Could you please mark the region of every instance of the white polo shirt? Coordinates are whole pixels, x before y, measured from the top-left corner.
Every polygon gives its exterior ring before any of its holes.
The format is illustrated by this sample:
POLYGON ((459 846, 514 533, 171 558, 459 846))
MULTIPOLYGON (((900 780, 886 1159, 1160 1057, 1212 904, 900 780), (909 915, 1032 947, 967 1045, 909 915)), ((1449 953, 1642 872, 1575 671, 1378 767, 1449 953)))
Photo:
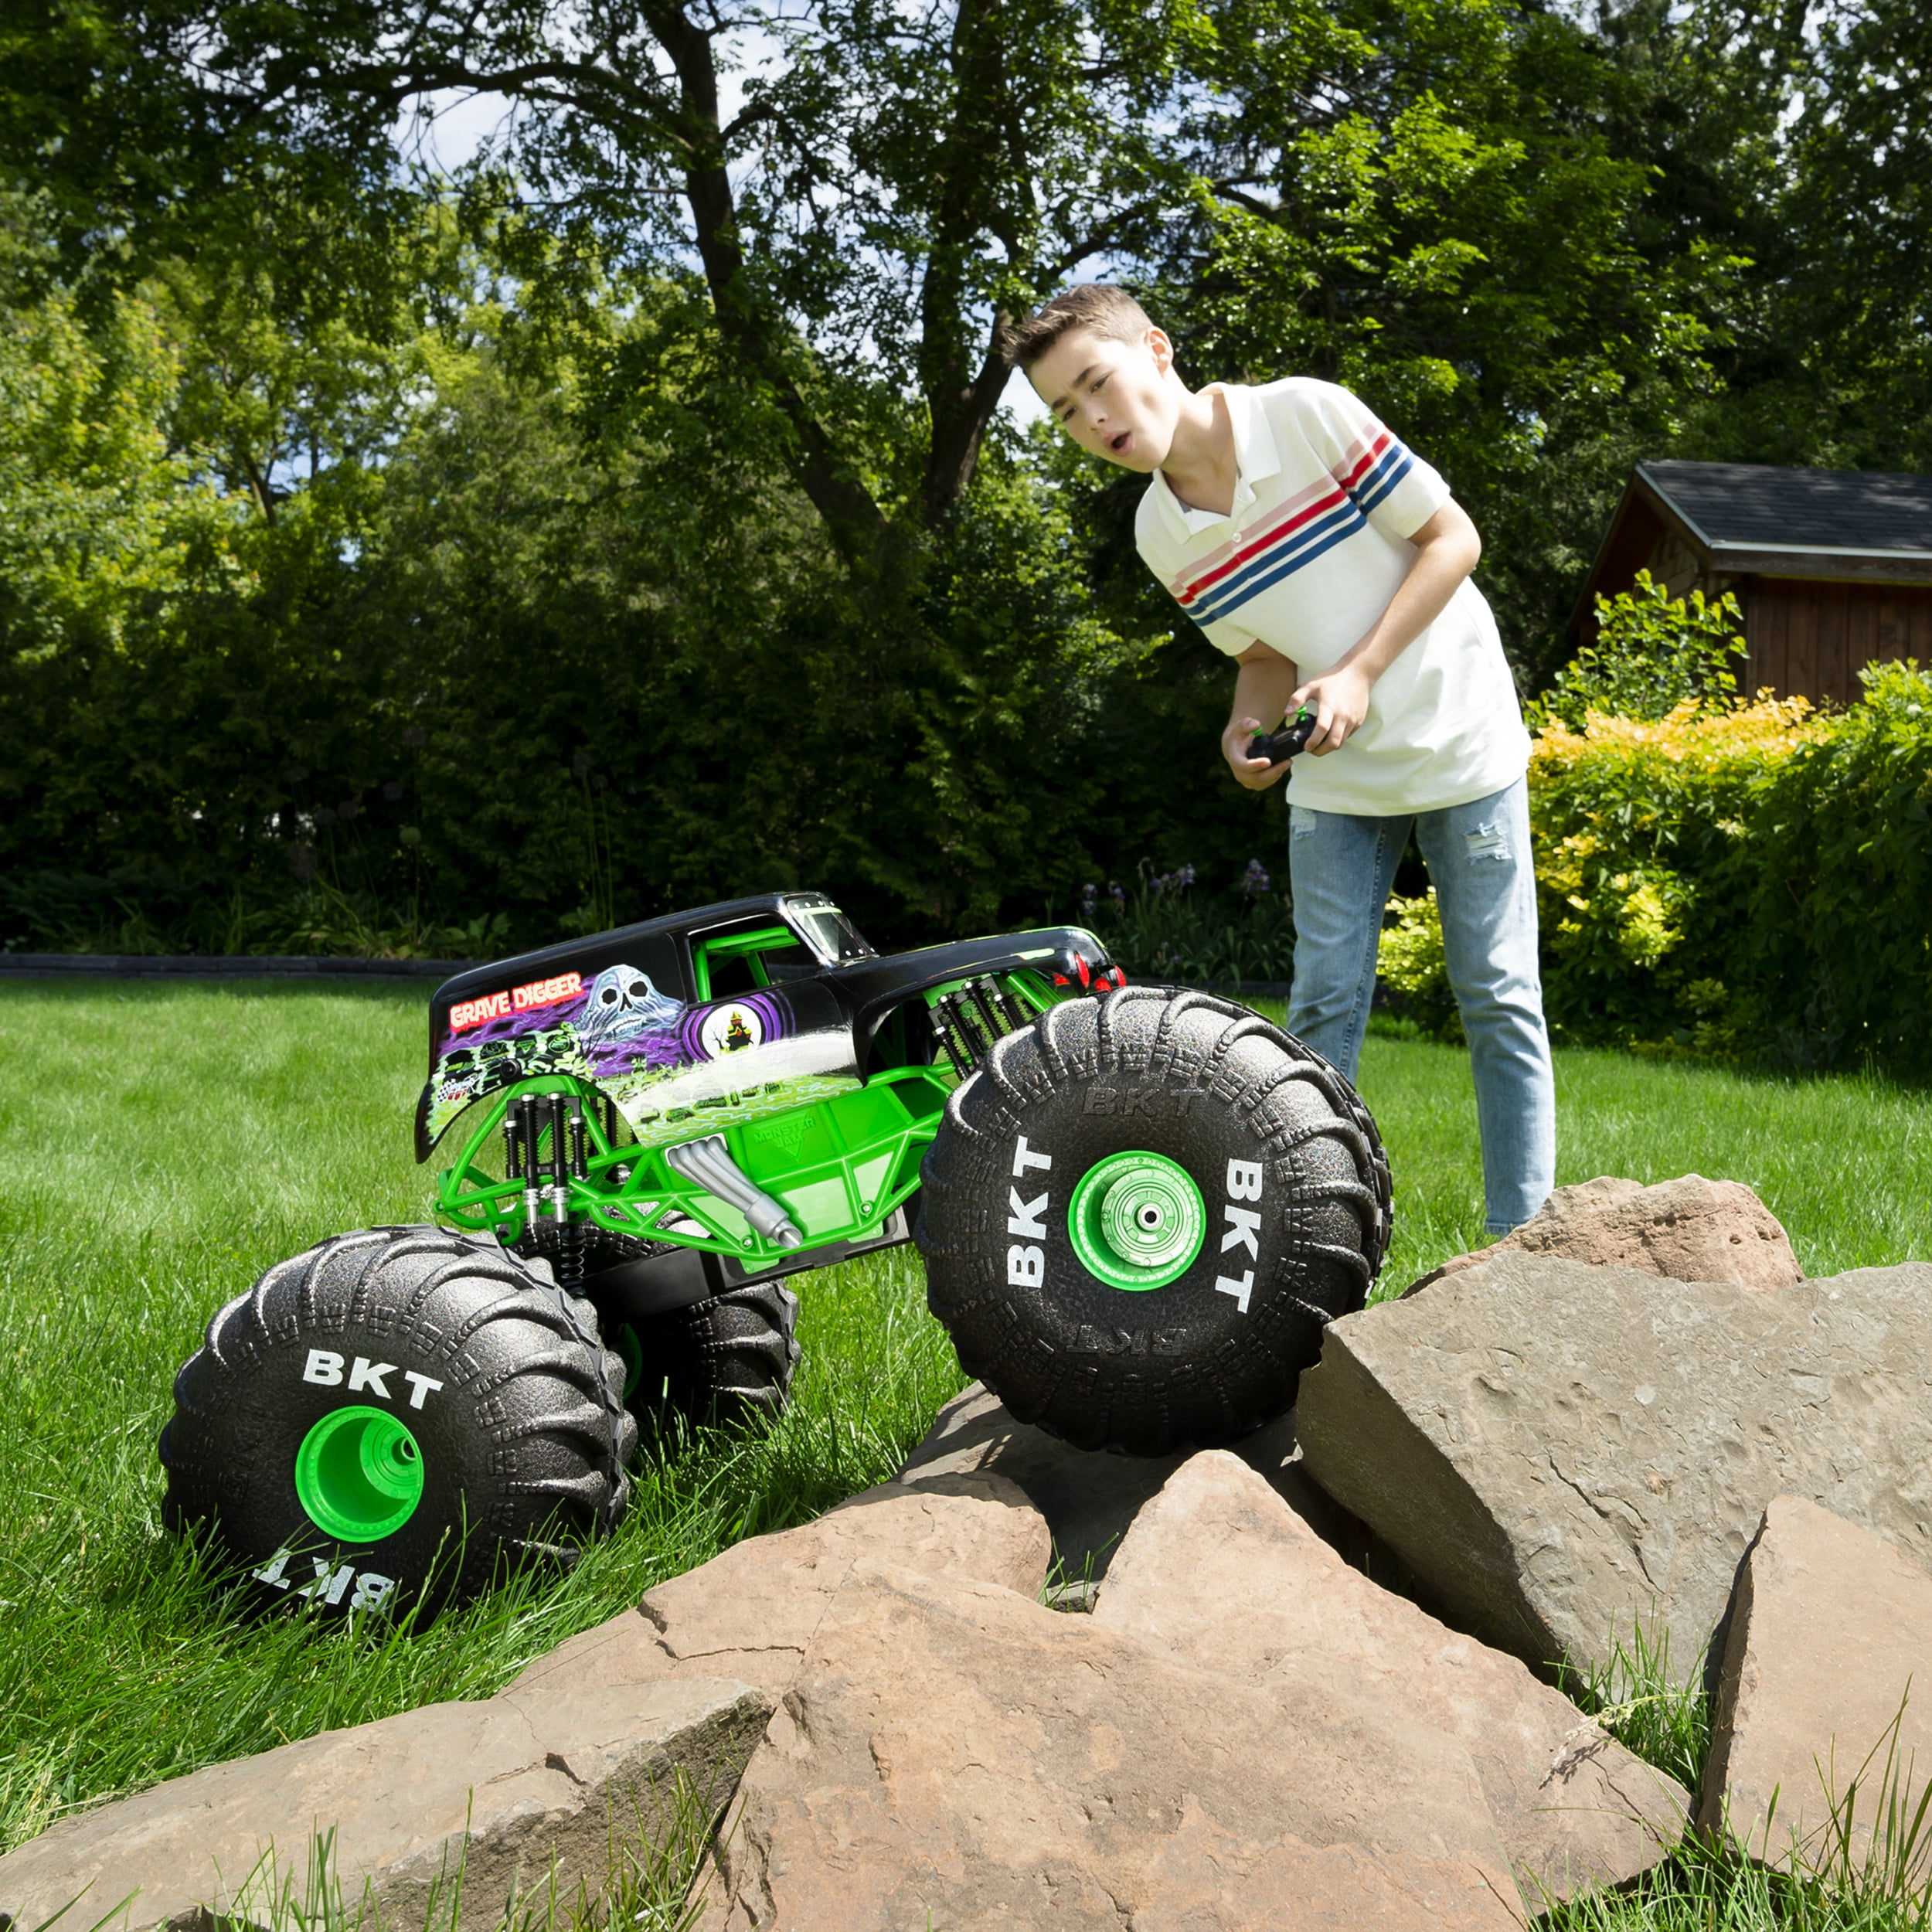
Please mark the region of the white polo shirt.
MULTIPOLYGON (((1294 662, 1304 681, 1332 665, 1366 633, 1388 606, 1417 553, 1407 540, 1450 497, 1447 485, 1345 389, 1311 378, 1289 378, 1264 386, 1213 385, 1226 399, 1236 445, 1237 482, 1230 515, 1184 507, 1158 471, 1140 502, 1135 533, 1141 556, 1217 648, 1236 656, 1259 639, 1294 662)), ((1466 579, 1435 621, 1401 653, 1372 688, 1366 721, 1338 751, 1294 760, 1287 788, 1291 804, 1346 814, 1385 815, 1462 804, 1502 789, 1526 773, 1530 744, 1493 617, 1481 594, 1466 579)))

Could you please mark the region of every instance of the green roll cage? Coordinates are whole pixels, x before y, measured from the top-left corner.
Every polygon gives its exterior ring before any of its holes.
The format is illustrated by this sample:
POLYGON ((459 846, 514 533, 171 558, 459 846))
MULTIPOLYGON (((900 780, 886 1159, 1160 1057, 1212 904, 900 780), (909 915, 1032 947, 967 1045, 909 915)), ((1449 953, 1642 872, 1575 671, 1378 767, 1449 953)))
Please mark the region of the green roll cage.
MULTIPOLYGON (((702 1122, 705 1134, 722 1134, 732 1161, 759 1189, 781 1202, 811 1247, 876 1237, 886 1219, 916 1192, 921 1162, 960 1077, 949 1063, 888 1065, 848 1090, 773 1114, 733 1122, 723 1108, 702 1122)), ((474 1123, 454 1164, 440 1172, 434 1205, 437 1215, 457 1230, 515 1242, 526 1232, 526 1182, 494 1175, 482 1164, 487 1151, 500 1145, 504 1116, 523 1094, 563 1094, 580 1102, 588 1150, 586 1176, 567 1180, 567 1215, 599 1229, 733 1257, 751 1273, 778 1264, 785 1252, 753 1232, 740 1212, 670 1165, 665 1148, 637 1145, 614 1107, 590 1080, 554 1073, 526 1079, 473 1104, 474 1123)), ((1022 1010, 1036 1015, 1066 997, 1038 972, 1022 970, 987 976, 1022 1010)), ((730 951, 749 955, 760 984, 767 984, 755 942, 794 939, 781 930, 735 937, 730 951)), ((963 978, 924 990, 927 1009, 971 983, 963 978)))

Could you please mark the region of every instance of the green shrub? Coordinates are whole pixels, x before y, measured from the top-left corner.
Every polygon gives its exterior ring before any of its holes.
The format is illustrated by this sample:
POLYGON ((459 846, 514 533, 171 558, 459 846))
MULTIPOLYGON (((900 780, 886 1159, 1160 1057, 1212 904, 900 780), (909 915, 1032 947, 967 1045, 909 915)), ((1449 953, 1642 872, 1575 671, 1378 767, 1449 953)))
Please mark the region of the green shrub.
POLYGON ((1703 1056, 1735 1054, 1806 1067, 1867 1061, 1909 1078, 1932 1074, 1932 879, 1925 845, 1932 798, 1932 679, 1910 662, 1869 668, 1864 702, 1842 710, 1814 713, 1803 699, 1680 704, 1655 721, 1589 713, 1580 730, 1551 716, 1538 734, 1530 769, 1548 1012, 1559 1036, 1703 1056))
POLYGON ((1251 859, 1230 894, 1197 892, 1196 868, 1190 863, 1158 876, 1144 861, 1134 888, 1087 885, 1082 892, 1077 918, 1104 940, 1111 957, 1135 977, 1182 981, 1286 982, 1291 975, 1294 937, 1292 913, 1286 896, 1270 891, 1270 876, 1258 859, 1251 859))
POLYGON ((1385 921, 1378 945, 1377 976, 1402 1020, 1412 1023, 1423 1036, 1459 1044, 1464 1037, 1447 975, 1440 913, 1434 887, 1420 898, 1391 897, 1385 910, 1385 921))
POLYGON ((1594 601, 1599 633, 1556 677, 1553 689, 1532 709, 1536 723, 1553 718, 1580 730, 1590 712, 1628 719, 1660 719, 1688 701, 1702 707, 1727 701, 1737 691, 1732 659, 1745 653, 1741 611, 1728 591, 1713 603, 1694 590, 1687 599, 1674 599, 1645 571, 1638 572, 1631 590, 1594 601))
POLYGON ((1834 1064, 1862 1060, 1913 1078, 1932 1075, 1932 676, 1910 662, 1873 665, 1862 675, 1866 693, 1767 774, 1717 884, 1740 909, 1743 946, 1736 953, 1735 1016, 1740 1033, 1797 1064, 1834 1064))

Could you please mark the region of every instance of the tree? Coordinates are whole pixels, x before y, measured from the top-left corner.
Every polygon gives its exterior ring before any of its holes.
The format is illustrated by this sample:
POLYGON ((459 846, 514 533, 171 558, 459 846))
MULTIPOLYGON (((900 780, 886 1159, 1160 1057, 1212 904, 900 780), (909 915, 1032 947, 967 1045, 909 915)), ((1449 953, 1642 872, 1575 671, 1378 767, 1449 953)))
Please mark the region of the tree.
POLYGON ((420 0, 45 0, 33 30, 5 44, 17 93, 0 124, 0 148, 60 175, 77 235, 171 237, 186 222, 213 233, 263 176, 393 209, 399 176, 393 129, 454 94, 502 97, 504 127, 463 181, 471 220, 505 219, 504 256, 540 304, 594 274, 699 276, 723 389, 752 392, 794 478, 862 578, 901 570, 909 536, 940 527, 965 499, 1006 374, 1002 338, 1014 319, 1084 264, 1106 261, 1167 291, 1202 349, 1282 366, 1382 371, 1391 406, 1476 394, 1499 473, 1524 472, 1553 390, 1623 386, 1658 348, 1692 367, 1696 345, 1674 288, 1641 291, 1625 230, 1645 184, 1590 126, 1605 89, 1600 52, 1566 21, 1474 0, 1429 7, 1289 0, 929 0, 909 7, 845 0, 775 11, 757 0, 524 0, 487 10, 420 0), (1214 283, 1204 304, 1189 298, 1203 270, 1214 283))
POLYGON ((70 292, 35 287, 43 250, 30 201, 17 197, 0 202, 0 657, 39 658, 66 648, 117 648, 136 614, 182 595, 233 526, 232 507, 195 481, 194 466, 170 444, 165 418, 179 375, 175 345, 152 304, 133 294, 105 301, 90 324, 70 292))

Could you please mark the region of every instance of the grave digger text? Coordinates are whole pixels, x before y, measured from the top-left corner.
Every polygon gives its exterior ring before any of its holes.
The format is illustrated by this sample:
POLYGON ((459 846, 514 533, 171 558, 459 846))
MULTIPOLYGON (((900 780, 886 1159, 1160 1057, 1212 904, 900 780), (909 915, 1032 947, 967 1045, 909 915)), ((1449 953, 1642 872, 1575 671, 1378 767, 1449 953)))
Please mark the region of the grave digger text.
MULTIPOLYGON (((1008 1282, 1010 1286, 1038 1287, 1045 1278, 1045 1253, 1039 1243, 1046 1237, 1046 1217, 1052 1201, 1050 1187, 1023 1201, 1020 1186, 1009 1187, 1009 1235, 1020 1238, 1007 1249, 1008 1282)), ((1219 1249, 1223 1254, 1243 1250, 1250 1264, 1257 1263, 1261 1216, 1258 1207, 1243 1207, 1239 1202, 1260 1202, 1264 1187, 1265 1165, 1230 1159, 1226 1164, 1225 1221, 1219 1249)), ((1053 1164, 1051 1155, 1031 1149, 1024 1134, 1017 1136, 1011 1175, 1023 1184, 1032 1171, 1050 1172, 1053 1164)), ((1216 1290, 1233 1298, 1241 1315, 1248 1313, 1255 1270, 1250 1264, 1236 1278, 1221 1274, 1215 1281, 1216 1290)))

